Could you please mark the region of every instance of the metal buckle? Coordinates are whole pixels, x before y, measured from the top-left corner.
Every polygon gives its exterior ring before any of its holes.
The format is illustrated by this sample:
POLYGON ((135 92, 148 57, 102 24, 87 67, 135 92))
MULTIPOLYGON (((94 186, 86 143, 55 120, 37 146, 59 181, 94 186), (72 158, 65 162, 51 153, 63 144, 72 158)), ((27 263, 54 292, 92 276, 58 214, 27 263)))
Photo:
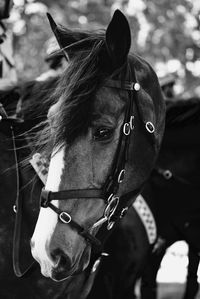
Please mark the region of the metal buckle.
POLYGON ((145 126, 147 131, 150 133, 154 133, 155 129, 154 125, 149 121, 147 122, 146 122, 145 126))
POLYGON ((63 223, 67 224, 71 222, 71 220, 72 220, 70 215, 66 212, 62 212, 59 214, 59 218, 63 223))
POLYGON ((130 123, 125 123, 123 127, 123 132, 127 137, 129 135, 131 130, 130 123))
POLYGON ((119 184, 123 182, 122 181, 124 180, 125 173, 125 169, 122 169, 119 174, 118 177, 118 182, 119 184))

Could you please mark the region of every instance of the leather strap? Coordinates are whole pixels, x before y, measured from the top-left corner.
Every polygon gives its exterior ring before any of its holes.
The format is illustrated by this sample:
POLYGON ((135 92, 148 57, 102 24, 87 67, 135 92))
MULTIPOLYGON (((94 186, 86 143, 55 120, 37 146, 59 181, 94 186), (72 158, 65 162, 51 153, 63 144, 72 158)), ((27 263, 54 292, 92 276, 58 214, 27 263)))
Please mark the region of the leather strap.
POLYGON ((88 189, 68 190, 64 190, 56 192, 54 192, 46 190, 43 187, 41 194, 41 206, 43 207, 47 207, 49 203, 53 200, 64 200, 78 198, 94 198, 94 199, 98 198, 105 199, 104 196, 104 195, 101 189, 88 189))
MULTIPOLYGON (((78 233, 88 241, 94 245, 95 249, 99 251, 101 246, 101 242, 97 239, 81 226, 78 223, 71 219, 68 223, 72 228, 76 229, 78 233)), ((59 215, 61 215, 63 211, 61 210, 51 203, 49 203, 48 206, 55 212, 59 215)))
POLYGON ((20 252, 21 229, 22 217, 22 199, 20 196, 19 168, 15 139, 15 135, 14 131, 13 124, 18 123, 18 119, 8 117, 8 116, 2 104, 0 102, 0 114, 2 118, 1 121, 3 121, 9 124, 10 134, 12 139, 13 149, 14 158, 15 162, 16 174, 16 195, 15 208, 16 212, 15 221, 14 231, 13 242, 13 249, 12 253, 13 267, 14 272, 17 277, 24 277, 30 273, 35 267, 32 266, 36 266, 36 262, 31 263, 23 272, 20 268, 19 256, 20 252))

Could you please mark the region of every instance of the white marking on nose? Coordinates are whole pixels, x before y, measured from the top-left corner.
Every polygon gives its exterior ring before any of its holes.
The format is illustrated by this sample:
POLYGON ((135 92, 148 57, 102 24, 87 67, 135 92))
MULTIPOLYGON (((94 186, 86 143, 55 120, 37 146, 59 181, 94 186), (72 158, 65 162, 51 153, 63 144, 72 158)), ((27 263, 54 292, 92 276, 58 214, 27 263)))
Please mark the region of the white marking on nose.
MULTIPOLYGON (((40 263, 42 272, 47 276, 50 275, 50 269, 52 265, 53 267, 53 262, 50 258, 48 251, 47 253, 47 248, 49 244, 51 238, 56 226, 58 219, 57 215, 54 211, 49 208, 43 208, 41 207, 34 233, 32 237, 32 242, 36 245, 32 249, 32 254, 35 259, 40 263)), ((63 146, 60 150, 54 151, 51 158, 48 175, 46 184, 45 189, 51 191, 58 191, 59 186, 61 181, 61 176, 63 171, 64 165, 64 155, 65 149, 63 146)), ((56 206, 58 206, 58 202, 55 200, 51 202, 56 206)))

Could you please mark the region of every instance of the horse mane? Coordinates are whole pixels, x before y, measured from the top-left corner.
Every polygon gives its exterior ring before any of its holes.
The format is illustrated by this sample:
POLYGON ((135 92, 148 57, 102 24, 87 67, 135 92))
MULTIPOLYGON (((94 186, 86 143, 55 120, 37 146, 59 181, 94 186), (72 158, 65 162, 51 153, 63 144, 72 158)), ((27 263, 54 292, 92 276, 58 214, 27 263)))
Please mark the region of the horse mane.
MULTIPOLYGON (((105 35, 103 31, 98 31, 100 32, 84 33, 83 39, 68 46, 68 53, 71 56, 67 68, 62 74, 56 87, 51 94, 51 98, 60 103, 62 108, 57 113, 54 118, 54 127, 55 131, 54 142, 54 146, 61 146, 66 142, 69 144, 73 142, 77 137, 86 132, 91 122, 95 98, 97 92, 104 83, 105 81, 112 73, 109 67, 109 64, 105 57, 105 53, 107 53, 105 41, 105 35)), ((39 143, 43 148, 49 138, 49 125, 47 122, 46 130, 43 128, 42 132, 38 132, 40 136, 39 143)), ((75 39, 81 36, 81 32, 76 31, 70 33, 75 35, 75 39)), ((69 30, 66 28, 66 35, 69 35, 69 30)), ((62 33, 65 29, 62 26, 62 33)))
POLYGON ((20 107, 18 108, 17 115, 18 117, 22 117, 25 121, 29 121, 34 120, 37 125, 40 121, 42 121, 46 119, 46 118, 49 107, 54 103, 54 99, 51 96, 55 89, 59 81, 59 76, 55 77, 51 77, 47 79, 44 81, 39 81, 35 80, 26 82, 21 84, 20 87, 20 107))
POLYGON ((166 128, 170 128, 187 126, 192 124, 196 124, 200 123, 200 98, 194 97, 193 98, 183 99, 168 99, 166 102, 166 108, 167 106, 166 115, 166 128))
POLYGON ((30 80, 32 81, 23 82, 11 85, 5 86, 4 89, 0 90, 0 102, 3 104, 4 108, 9 116, 11 115, 23 118, 26 121, 34 118, 38 119, 39 116, 46 116, 49 106, 53 103, 49 96, 55 88, 60 77, 51 77, 44 81, 30 80))

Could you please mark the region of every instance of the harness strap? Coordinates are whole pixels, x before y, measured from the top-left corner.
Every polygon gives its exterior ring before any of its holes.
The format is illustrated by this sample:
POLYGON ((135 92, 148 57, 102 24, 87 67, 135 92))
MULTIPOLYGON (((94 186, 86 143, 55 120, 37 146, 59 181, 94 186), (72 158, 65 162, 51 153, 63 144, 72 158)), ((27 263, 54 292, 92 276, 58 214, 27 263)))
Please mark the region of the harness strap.
POLYGON ((62 211, 54 205, 51 203, 49 203, 48 206, 55 212, 59 215, 59 219, 62 215, 62 221, 64 220, 65 222, 65 216, 66 218, 66 223, 68 223, 72 228, 76 229, 81 236, 85 238, 85 239, 93 244, 95 248, 99 250, 101 246, 101 242, 90 234, 90 233, 81 226, 78 223, 71 219, 71 218, 68 213, 62 211))
POLYGON ((78 198, 92 198, 97 199, 95 198, 100 198, 105 200, 105 197, 101 189, 88 189, 66 190, 62 190, 57 192, 53 192, 48 190, 45 190, 43 187, 41 194, 41 206, 44 207, 45 207, 49 205, 47 204, 53 200, 64 200, 78 198))
POLYGON ((20 252, 20 247, 21 233, 22 213, 22 202, 20 199, 20 197, 18 197, 16 201, 16 209, 15 224, 14 228, 13 247, 12 257, 13 259, 13 269, 16 276, 20 278, 22 277, 26 277, 28 275, 34 270, 37 265, 35 261, 33 261, 23 272, 20 268, 19 256, 20 252))
POLYGON ((136 90, 136 91, 140 89, 140 87, 139 83, 135 82, 126 81, 122 81, 112 80, 110 79, 105 82, 104 86, 114 88, 122 89, 131 91, 136 90))
POLYGON ((17 152, 15 140, 15 136, 14 129, 12 125, 12 124, 17 122, 18 120, 17 119, 8 117, 8 116, 1 102, 0 104, 0 115, 2 118, 1 120, 8 122, 11 134, 15 164, 16 172, 16 196, 15 209, 16 213, 15 220, 14 232, 13 241, 13 249, 12 254, 13 264, 13 268, 14 272, 17 277, 24 277, 31 272, 36 264, 35 260, 30 266, 26 267, 28 268, 24 271, 21 271, 19 263, 20 246, 21 234, 22 212, 22 201, 20 197, 19 188, 20 188, 19 175, 19 170, 17 152))

